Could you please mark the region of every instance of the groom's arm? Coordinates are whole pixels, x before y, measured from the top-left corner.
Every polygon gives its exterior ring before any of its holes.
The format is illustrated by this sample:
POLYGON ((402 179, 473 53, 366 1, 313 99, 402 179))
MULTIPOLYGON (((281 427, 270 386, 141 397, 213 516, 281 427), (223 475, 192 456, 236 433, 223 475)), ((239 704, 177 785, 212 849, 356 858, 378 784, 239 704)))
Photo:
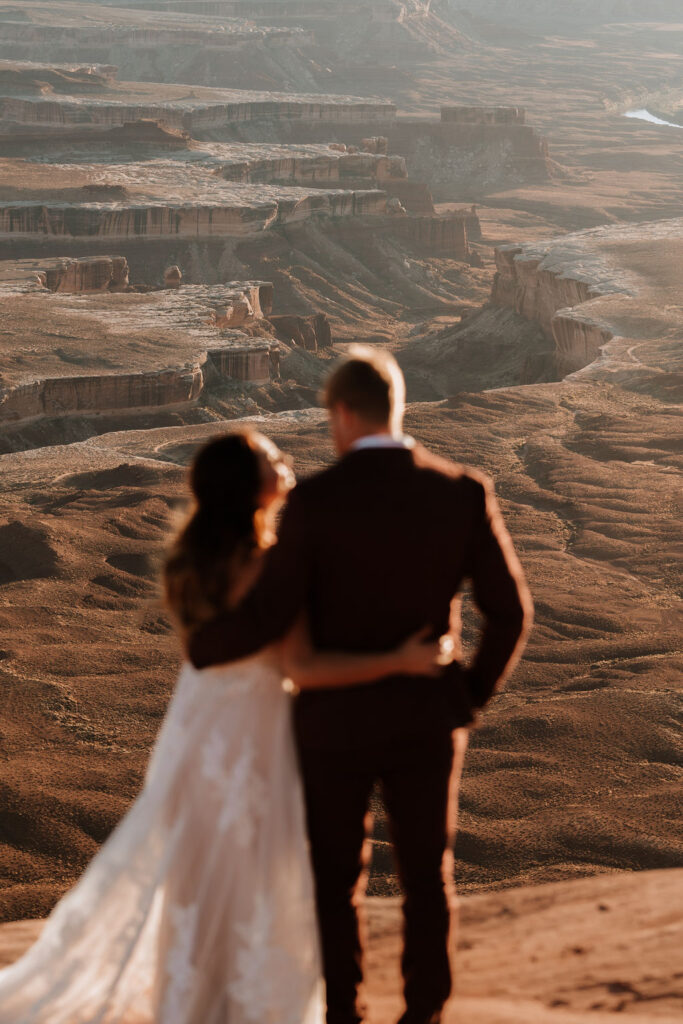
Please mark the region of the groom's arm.
POLYGON ((257 582, 247 595, 235 608, 220 615, 194 632, 188 641, 188 656, 197 669, 240 659, 254 653, 283 636, 292 625, 304 604, 310 577, 310 547, 301 495, 295 489, 290 496, 281 521, 278 540, 265 557, 265 565, 257 582))
POLYGON ((472 665, 466 670, 472 700, 475 707, 483 707, 514 667, 521 656, 533 618, 533 606, 522 568, 505 525, 489 477, 477 475, 475 483, 477 487, 475 527, 469 551, 467 575, 471 578, 474 598, 484 618, 484 624, 479 646, 472 665))

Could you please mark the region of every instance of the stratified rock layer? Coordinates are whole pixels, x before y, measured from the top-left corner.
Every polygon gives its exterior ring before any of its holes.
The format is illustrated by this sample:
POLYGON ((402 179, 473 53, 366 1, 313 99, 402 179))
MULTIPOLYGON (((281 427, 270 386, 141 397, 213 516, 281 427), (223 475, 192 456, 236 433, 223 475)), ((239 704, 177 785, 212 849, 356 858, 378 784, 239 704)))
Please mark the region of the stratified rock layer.
POLYGON ((59 258, 36 260, 24 260, 12 262, 0 262, 0 296, 14 294, 39 291, 44 288, 54 292, 79 292, 124 291, 129 285, 129 269, 125 257, 94 256, 79 258, 59 258))
POLYGON ((0 422, 6 429, 36 418, 185 406, 196 402, 208 381, 219 378, 261 383, 270 381, 271 350, 276 347, 267 318, 272 311, 273 288, 266 282, 237 282, 213 286, 182 286, 137 294, 125 291, 121 277, 127 277, 126 259, 114 257, 97 259, 26 262, 15 265, 0 264, 0 311, 8 330, 0 347, 3 370, 0 391, 0 422), (48 320, 52 329, 47 333, 43 327, 48 320))
POLYGON ((195 133, 247 122, 301 121, 329 124, 391 122, 395 117, 396 107, 386 100, 344 95, 194 87, 154 83, 116 81, 116 67, 107 67, 105 75, 93 76, 91 89, 87 78, 77 83, 82 87, 71 95, 66 91, 68 77, 62 91, 47 95, 33 83, 43 77, 57 76, 66 65, 34 64, 0 59, 0 120, 18 126, 49 126, 112 127, 143 120, 161 121, 170 127, 195 133), (16 83, 27 79, 27 92, 22 94, 16 83))
POLYGON ((669 264, 683 245, 683 218, 638 225, 600 228, 522 246, 506 245, 496 249, 497 272, 491 296, 495 304, 508 307, 538 324, 555 343, 560 372, 569 373, 586 367, 598 360, 592 371, 597 373, 607 366, 621 366, 620 349, 627 353, 636 347, 624 344, 632 336, 635 343, 642 329, 637 322, 649 319, 652 325, 661 319, 660 293, 670 286, 668 269, 645 276, 648 265, 669 264))

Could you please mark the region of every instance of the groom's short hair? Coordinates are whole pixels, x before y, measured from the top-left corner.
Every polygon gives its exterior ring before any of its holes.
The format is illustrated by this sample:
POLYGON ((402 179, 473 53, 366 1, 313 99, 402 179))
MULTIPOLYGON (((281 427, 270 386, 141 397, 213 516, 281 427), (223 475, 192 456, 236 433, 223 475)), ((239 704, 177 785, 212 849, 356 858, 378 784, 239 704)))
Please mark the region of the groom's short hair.
POLYGON ((364 345, 352 345, 346 356, 330 374, 324 392, 325 405, 329 408, 340 402, 346 405, 364 419, 373 424, 382 425, 388 424, 400 431, 405 405, 405 382, 398 363, 388 351, 364 345))

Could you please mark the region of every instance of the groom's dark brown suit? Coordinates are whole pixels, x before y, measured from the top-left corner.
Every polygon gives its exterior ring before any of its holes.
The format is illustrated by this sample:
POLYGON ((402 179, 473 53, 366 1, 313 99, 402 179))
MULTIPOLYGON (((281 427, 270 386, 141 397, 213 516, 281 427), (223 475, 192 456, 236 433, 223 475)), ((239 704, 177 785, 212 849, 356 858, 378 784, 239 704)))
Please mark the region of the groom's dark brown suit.
POLYGON ((262 576, 243 603, 203 628, 191 639, 190 656, 197 668, 246 657, 284 635, 302 611, 307 613, 315 649, 356 652, 387 651, 427 624, 436 636, 448 632, 451 600, 468 578, 484 620, 481 642, 472 666, 465 671, 454 663, 440 679, 400 676, 363 686, 303 692, 295 701, 295 725, 306 796, 327 989, 329 1024, 352 1024, 360 1020, 355 1003, 360 974, 360 943, 351 897, 360 872, 365 816, 373 784, 381 782, 405 895, 405 1024, 436 1022, 451 985, 447 948, 449 917, 440 868, 447 840, 448 786, 453 754, 452 729, 467 724, 490 697, 520 647, 531 610, 530 598, 488 478, 473 470, 439 460, 420 448, 368 448, 351 452, 333 467, 296 486, 284 513, 278 542, 267 557, 262 576))

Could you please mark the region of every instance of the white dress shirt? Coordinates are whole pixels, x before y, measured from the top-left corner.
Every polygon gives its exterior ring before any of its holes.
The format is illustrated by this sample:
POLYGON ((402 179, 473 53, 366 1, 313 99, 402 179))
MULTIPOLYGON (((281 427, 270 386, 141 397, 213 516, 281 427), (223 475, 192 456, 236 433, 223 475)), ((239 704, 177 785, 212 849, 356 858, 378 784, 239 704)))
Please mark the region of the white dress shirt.
POLYGON ((400 435, 396 436, 386 433, 376 434, 363 436, 351 444, 349 451, 355 451, 374 448, 395 449, 410 449, 415 446, 415 442, 413 438, 407 435, 400 435))

